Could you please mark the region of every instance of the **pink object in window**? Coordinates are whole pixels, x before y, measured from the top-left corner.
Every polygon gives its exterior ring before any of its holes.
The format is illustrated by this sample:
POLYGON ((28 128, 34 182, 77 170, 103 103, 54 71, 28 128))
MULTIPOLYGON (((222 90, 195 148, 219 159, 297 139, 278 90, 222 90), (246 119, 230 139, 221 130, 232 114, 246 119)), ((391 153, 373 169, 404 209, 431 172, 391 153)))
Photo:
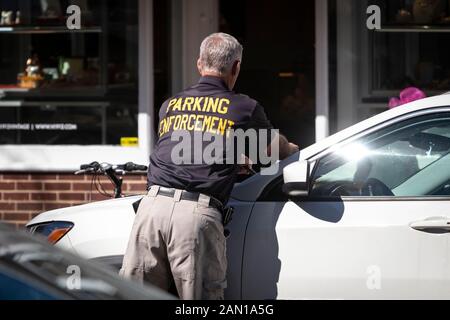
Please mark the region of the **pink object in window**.
POLYGON ((394 97, 389 100, 389 108, 393 108, 413 101, 421 99, 426 97, 425 93, 419 89, 415 87, 407 87, 400 92, 400 98, 394 97))

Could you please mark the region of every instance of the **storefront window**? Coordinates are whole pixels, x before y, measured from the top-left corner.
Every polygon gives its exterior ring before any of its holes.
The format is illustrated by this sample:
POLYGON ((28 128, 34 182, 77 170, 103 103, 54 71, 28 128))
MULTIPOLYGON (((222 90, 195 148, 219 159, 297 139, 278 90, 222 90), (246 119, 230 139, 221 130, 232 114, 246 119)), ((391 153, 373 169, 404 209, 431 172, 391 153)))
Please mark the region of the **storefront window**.
POLYGON ((23 1, 0 0, 0 10, 2 14, 0 27, 0 145, 120 145, 138 137, 138 88, 138 1, 100 0, 61 1, 57 0, 23 1), (75 3, 81 10, 81 28, 72 30, 67 27, 67 20, 71 14, 66 13, 67 7, 75 3))
POLYGON ((445 0, 380 0, 369 2, 379 6, 381 10, 381 29, 369 32, 368 53, 368 62, 365 66, 369 85, 369 96, 381 96, 388 97, 408 86, 415 86, 425 91, 429 94, 436 94, 450 89, 450 45, 450 3, 445 0))

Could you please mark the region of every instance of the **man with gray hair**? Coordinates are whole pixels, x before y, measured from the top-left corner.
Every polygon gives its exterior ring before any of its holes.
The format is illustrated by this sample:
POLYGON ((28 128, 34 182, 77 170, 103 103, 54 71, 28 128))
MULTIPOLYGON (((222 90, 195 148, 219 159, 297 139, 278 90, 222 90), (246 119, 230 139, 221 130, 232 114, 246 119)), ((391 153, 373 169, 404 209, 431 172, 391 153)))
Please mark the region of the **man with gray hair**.
POLYGON ((239 62, 239 66, 242 59, 243 46, 233 37, 224 33, 217 33, 209 36, 203 41, 200 47, 200 55, 197 64, 200 73, 208 73, 220 75, 222 77, 227 75, 235 62, 239 62))
MULTIPOLYGON (((141 281, 147 281, 167 291, 173 283, 180 298, 185 299, 223 299, 226 285, 226 238, 223 227, 229 220, 230 208, 225 207, 233 186, 242 167, 236 163, 211 163, 203 159, 199 162, 192 161, 180 164, 173 160, 173 151, 179 140, 173 139, 174 133, 182 132, 194 138, 200 134, 211 134, 217 139, 226 139, 230 130, 266 129, 271 130, 272 126, 259 103, 247 96, 234 93, 232 90, 239 75, 243 49, 240 43, 232 36, 224 33, 214 33, 203 40, 197 65, 201 78, 197 84, 172 97, 163 103, 159 113, 160 121, 158 131, 159 137, 150 158, 148 177, 149 192, 140 203, 130 237, 121 272, 125 277, 141 281)), ((267 153, 276 149, 274 144, 278 145, 279 157, 283 158, 297 151, 299 147, 289 142, 281 135, 272 136, 267 141, 267 153)), ((201 140, 201 155, 211 140, 201 140)), ((189 153, 194 159, 195 151, 189 153)))

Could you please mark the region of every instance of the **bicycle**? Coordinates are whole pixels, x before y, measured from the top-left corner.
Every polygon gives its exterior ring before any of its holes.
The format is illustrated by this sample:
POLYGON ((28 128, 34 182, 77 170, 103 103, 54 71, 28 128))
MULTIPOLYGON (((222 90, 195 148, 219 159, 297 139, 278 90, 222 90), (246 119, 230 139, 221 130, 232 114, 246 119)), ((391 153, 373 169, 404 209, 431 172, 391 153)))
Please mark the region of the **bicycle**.
POLYGON ((125 196, 122 193, 122 189, 123 177, 119 177, 125 175, 128 173, 141 171, 147 171, 148 167, 144 165, 139 165, 132 162, 128 162, 124 164, 120 165, 115 165, 107 163, 100 163, 95 161, 89 164, 85 164, 81 165, 79 170, 74 173, 75 175, 86 174, 93 174, 91 182, 91 195, 94 184, 99 193, 105 196, 113 198, 121 198, 125 196), (114 186, 114 194, 112 195, 105 191, 99 179, 99 175, 106 175, 114 186))

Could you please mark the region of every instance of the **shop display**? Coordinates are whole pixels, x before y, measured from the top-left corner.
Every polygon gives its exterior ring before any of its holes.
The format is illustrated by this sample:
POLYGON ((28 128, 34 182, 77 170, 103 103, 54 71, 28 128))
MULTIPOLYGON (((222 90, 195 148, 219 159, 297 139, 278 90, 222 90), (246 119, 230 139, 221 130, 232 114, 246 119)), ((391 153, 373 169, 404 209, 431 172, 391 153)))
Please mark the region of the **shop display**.
POLYGON ((20 11, 16 11, 15 24, 16 25, 20 25, 21 23, 21 15, 20 11))
POLYGON ((45 80, 47 81, 58 80, 59 78, 59 73, 57 68, 43 68, 42 70, 44 77, 45 80))
POLYGON ((1 15, 0 25, 4 25, 2 26, 8 25, 8 26, 13 24, 13 19, 12 21, 13 13, 12 11, 3 11, 2 10, 1 15))
POLYGON ((446 0, 414 0, 413 10, 414 22, 418 24, 428 24, 436 21, 440 18, 444 18, 446 6, 446 0))
POLYGON ((138 2, 134 0, 127 1, 113 0, 73 0, 69 1, 51 0, 20 1, 0 0, 0 56, 0 101, 2 105, 0 115, 5 122, 36 123, 70 122, 76 124, 77 131, 58 130, 36 131, 10 130, 8 137, 2 136, 0 144, 58 144, 62 145, 85 144, 105 144, 118 145, 122 136, 135 136, 137 104, 138 42, 137 14, 138 2), (69 4, 81 7, 82 28, 75 32, 66 28, 67 8, 69 4), (101 13, 109 11, 113 19, 101 13))
MULTIPOLYGON (((411 1, 401 1, 401 8, 397 10, 394 19, 390 19, 393 17, 387 17, 388 24, 393 21, 397 24, 404 25, 441 25, 450 24, 450 1, 446 0, 415 0, 411 1)), ((400 3, 398 1, 393 3, 400 3)))
POLYGON ((61 24, 63 21, 63 13, 60 2, 59 0, 41 0, 40 2, 42 14, 37 18, 37 22, 42 25, 61 24))
POLYGON ((24 73, 18 75, 19 87, 24 88, 38 88, 41 83, 44 78, 43 78, 39 61, 39 58, 36 56, 32 56, 34 57, 28 59, 26 63, 26 68, 24 73))
MULTIPOLYGON (((23 21, 26 20, 28 26, 37 26, 41 27, 48 26, 65 26, 67 18, 66 8, 62 6, 62 1, 58 0, 40 0, 39 3, 40 12, 36 12, 34 16, 28 16, 25 20, 20 10, 11 10, 10 7, 6 9, 1 7, 1 1, 0 4, 0 26, 10 26, 23 25, 23 21)), ((87 0, 72 0, 70 4, 76 5, 80 8, 82 25, 85 26, 89 26, 93 25, 93 13, 90 9, 87 0)))
POLYGON ((0 26, 7 26, 20 25, 21 23, 21 13, 20 11, 16 11, 15 13, 12 11, 1 11, 0 16, 0 26))
POLYGON ((397 14, 396 19, 397 22, 400 23, 408 23, 412 22, 413 18, 411 12, 405 9, 400 9, 397 14))

